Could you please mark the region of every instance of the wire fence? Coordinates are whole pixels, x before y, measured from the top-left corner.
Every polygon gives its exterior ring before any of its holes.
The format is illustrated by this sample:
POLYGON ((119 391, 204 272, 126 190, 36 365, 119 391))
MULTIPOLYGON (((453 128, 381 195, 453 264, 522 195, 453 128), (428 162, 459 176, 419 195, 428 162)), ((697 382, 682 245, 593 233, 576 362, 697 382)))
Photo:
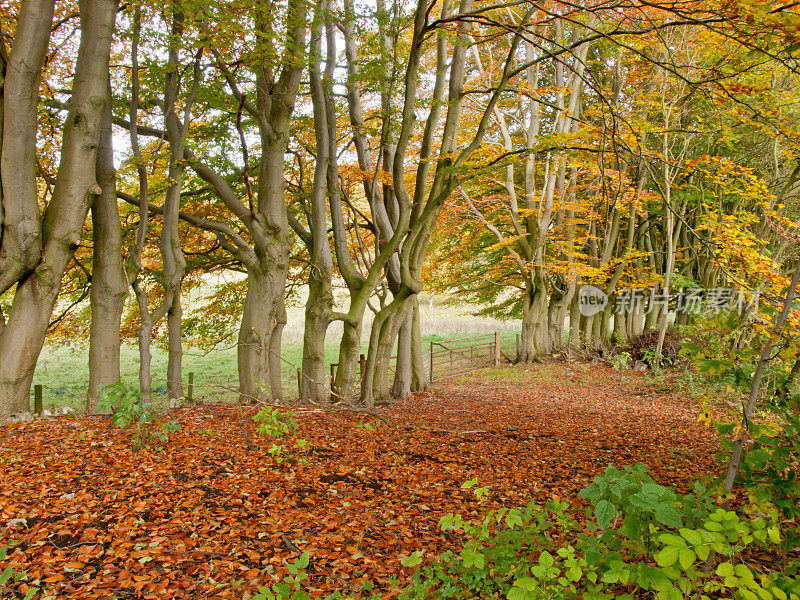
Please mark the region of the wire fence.
MULTIPOLYGON (((426 376, 433 382, 499 364, 507 364, 516 358, 519 338, 512 330, 457 338, 429 338, 424 341, 426 351, 423 358, 426 376)), ((208 353, 201 356, 186 354, 195 361, 188 361, 184 368, 183 395, 187 400, 225 402, 234 403, 241 399, 236 372, 236 350, 226 349, 222 352, 208 353)), ((76 359, 67 355, 60 356, 39 373, 35 380, 30 399, 32 410, 38 413, 45 409, 59 409, 68 407, 81 412, 86 403, 88 377, 74 377, 76 359)), ((301 353, 289 351, 287 356, 282 356, 282 389, 287 400, 298 399, 302 371, 300 365, 301 353)), ((166 356, 159 356, 162 360, 154 368, 152 398, 159 406, 168 404, 167 380, 157 375, 158 371, 166 368, 166 356)), ((131 385, 137 385, 137 354, 131 351, 124 362, 123 379, 131 385)), ((330 388, 339 364, 325 361, 331 380, 320 383, 330 388)), ((358 385, 363 377, 366 359, 362 353, 357 369, 358 385)), ((392 355, 388 369, 389 377, 394 377, 397 357, 392 355)), ((335 353, 332 349, 328 354, 335 360, 335 353)), ((81 363, 83 355, 76 355, 81 363)))

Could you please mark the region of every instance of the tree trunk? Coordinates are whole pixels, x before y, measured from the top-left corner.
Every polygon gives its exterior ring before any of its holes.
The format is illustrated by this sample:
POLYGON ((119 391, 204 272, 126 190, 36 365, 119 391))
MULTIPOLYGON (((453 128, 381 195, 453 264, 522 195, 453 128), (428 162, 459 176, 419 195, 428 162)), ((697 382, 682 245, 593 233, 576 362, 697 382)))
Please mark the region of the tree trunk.
POLYGON ((240 402, 247 403, 261 399, 268 395, 269 387, 269 351, 272 331, 276 323, 271 319, 268 308, 272 301, 272 291, 265 275, 262 271, 248 268, 247 287, 237 345, 240 392, 240 402))
POLYGON ((22 5, 2 88, 3 118, 0 159, 0 296, 39 265, 42 249, 42 235, 36 176, 36 136, 38 128, 37 109, 39 97, 39 87, 49 39, 54 10, 54 0, 33 0, 22 5))
POLYGON ((569 325, 570 329, 568 346, 570 351, 576 351, 580 349, 581 345, 580 335, 581 329, 581 316, 579 309, 577 294, 573 294, 569 311, 569 325))
POLYGON ((411 351, 412 358, 411 365, 412 370, 411 377, 411 388, 412 392, 416 392, 427 391, 431 389, 430 379, 426 371, 425 360, 425 356, 422 345, 421 334, 421 324, 418 295, 414 294, 412 297, 411 344, 412 342, 411 351))
MULTIPOLYGON (((76 65, 70 109, 64 126, 59 168, 52 198, 45 211, 42 229, 44 244, 41 260, 35 270, 19 281, 8 322, 0 339, 0 416, 29 411, 30 388, 37 360, 42 348, 50 317, 60 289, 62 276, 75 249, 81 241, 83 224, 93 200, 101 191, 95 179, 95 165, 102 117, 108 103, 108 62, 116 5, 111 0, 87 0, 81 7, 81 38, 76 65)), ((7 148, 2 160, 9 157, 7 148)))
POLYGON ((430 390, 430 382, 426 373, 424 355, 422 348, 418 295, 414 294, 407 299, 404 308, 404 314, 398 315, 397 319, 400 324, 397 339, 397 356, 394 381, 392 389, 392 396, 399 399, 406 398, 414 392, 430 390))
POLYGON ((394 398, 406 398, 411 395, 412 371, 412 330, 413 310, 411 297, 404 304, 396 319, 400 324, 398 332, 396 350, 397 356, 395 366, 394 380, 391 393, 394 398))
POLYGON ((98 398, 104 387, 117 383, 120 379, 120 328, 121 318, 128 292, 128 287, 123 264, 121 230, 116 191, 111 125, 111 110, 109 105, 104 114, 100 135, 97 158, 97 179, 102 191, 96 198, 91 208, 93 243, 92 275, 90 293, 91 316, 89 358, 89 384, 86 411, 90 414, 95 412, 98 398))
POLYGON ((172 304, 167 314, 168 346, 167 383, 169 408, 176 408, 176 400, 183 397, 182 376, 182 362, 183 354, 181 326, 182 322, 182 308, 180 298, 180 285, 174 293, 172 304))
POLYGON ((140 281, 136 280, 133 284, 133 289, 137 299, 137 304, 140 314, 140 323, 138 335, 139 357, 139 388, 142 402, 146 404, 151 402, 152 398, 151 345, 153 326, 153 321, 148 306, 148 301, 146 292, 143 288, 140 281))
POLYGON ((390 394, 388 375, 390 360, 399 328, 401 324, 400 319, 405 302, 410 295, 407 288, 402 288, 389 304, 382 308, 375 317, 372 324, 364 376, 362 380, 362 388, 361 401, 368 407, 373 407, 375 403, 388 401, 390 394))
POLYGON ((620 313, 613 313, 613 321, 614 341, 617 346, 625 345, 628 341, 627 330, 627 315, 620 313))
POLYGON ((523 311, 519 362, 526 364, 534 362, 542 352, 542 330, 546 326, 547 316, 547 297, 544 282, 540 276, 536 275, 532 280, 526 281, 526 287, 523 302, 523 311))
POLYGON ((343 330, 338 352, 338 365, 332 387, 336 400, 348 403, 352 402, 355 392, 361 343, 361 329, 362 321, 359 317, 354 323, 348 320, 343 321, 343 330))
POLYGON ((309 281, 309 295, 306 303, 303 345, 302 370, 300 392, 300 401, 319 403, 328 401, 328 391, 325 382, 325 343, 327 330, 331 322, 333 300, 330 273, 323 273, 316 269, 312 269, 309 281))

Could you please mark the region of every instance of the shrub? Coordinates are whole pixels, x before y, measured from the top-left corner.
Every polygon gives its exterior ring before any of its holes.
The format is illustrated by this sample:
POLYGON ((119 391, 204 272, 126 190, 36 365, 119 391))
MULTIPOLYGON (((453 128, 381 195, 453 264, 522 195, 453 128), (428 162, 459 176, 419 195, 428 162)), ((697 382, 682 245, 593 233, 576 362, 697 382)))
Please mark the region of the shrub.
POLYGON ((612 368, 618 371, 622 371, 630 369, 632 365, 632 355, 628 352, 619 352, 619 353, 612 355, 610 359, 612 368))
MULTIPOLYGON (((291 411, 284 411, 265 405, 253 417, 253 421, 259 424, 256 431, 259 435, 276 440, 281 440, 285 437, 293 435, 298 429, 298 425, 291 411)), ((267 451, 279 464, 288 459, 295 458, 299 455, 299 463, 304 464, 309 464, 305 455, 307 451, 307 445, 305 439, 295 439, 290 447, 275 443, 267 451)))
POLYGON ((657 599, 676 600, 692 597, 704 600, 714 597, 737 598, 744 600, 800 600, 800 580, 774 571, 760 571, 742 562, 742 554, 757 546, 773 550, 782 540, 776 514, 747 517, 715 506, 701 485, 692 494, 682 495, 651 480, 642 465, 620 469, 610 467, 579 495, 590 503, 585 526, 567 511, 567 503, 549 501, 543 508, 532 503, 521 509, 499 509, 477 523, 465 522, 459 515, 447 514, 440 522, 441 528, 463 532, 465 539, 461 552, 447 552, 417 572, 403 597, 410 599, 444 598, 505 597, 511 600, 538 600, 546 598, 600 600, 619 598, 630 600, 645 593, 657 599))
POLYGON ((256 430, 257 433, 266 437, 274 438, 279 440, 297 431, 298 426, 291 411, 282 412, 278 409, 265 404, 253 417, 253 421, 259 424, 256 430))
POLYGON ((135 450, 148 449, 161 450, 168 441, 170 434, 181 429, 180 425, 175 419, 164 422, 157 422, 150 403, 142 402, 141 396, 137 389, 127 386, 122 381, 104 388, 100 403, 101 408, 112 411, 112 424, 122 429, 131 429, 131 443, 135 450))
MULTIPOLYGON (((631 339, 628 350, 634 361, 640 361, 645 363, 652 367, 653 365, 658 339, 658 331, 654 329, 643 332, 642 334, 631 339)), ((672 328, 666 330, 662 351, 662 356, 661 367, 673 367, 678 365, 680 358, 680 352, 681 348, 680 337, 676 329, 672 328)))

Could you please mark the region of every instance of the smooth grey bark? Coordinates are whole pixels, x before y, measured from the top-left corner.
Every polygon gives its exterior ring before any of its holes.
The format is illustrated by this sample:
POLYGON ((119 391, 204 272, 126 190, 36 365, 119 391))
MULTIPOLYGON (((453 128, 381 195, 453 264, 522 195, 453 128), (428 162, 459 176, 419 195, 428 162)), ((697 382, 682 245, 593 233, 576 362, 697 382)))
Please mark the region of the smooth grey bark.
POLYGON ((528 364, 536 361, 539 355, 547 353, 548 349, 544 347, 544 336, 547 332, 548 312, 548 296, 545 281, 540 269, 536 269, 534 275, 525 281, 525 288, 523 298, 523 308, 520 343, 520 352, 517 358, 518 362, 528 364))
MULTIPOLYGON (((568 347, 570 351, 576 351, 580 349, 581 345, 581 325, 582 317, 579 310, 578 297, 575 293, 570 304, 569 315, 569 334, 568 347)), ((579 284, 579 278, 576 282, 576 288, 579 284)))
POLYGON ((127 277, 134 294, 140 318, 138 333, 139 365, 139 391, 143 402, 150 403, 152 395, 151 351, 150 350, 154 320, 149 308, 149 302, 146 289, 141 276, 143 267, 142 256, 146 240, 149 218, 149 201, 148 172, 140 149, 138 132, 139 84, 138 52, 140 37, 141 8, 136 7, 133 17, 131 44, 131 95, 128 126, 133 159, 137 171, 139 220, 133 245, 130 250, 125 268, 127 277))
MULTIPOLYGON (((117 383, 120 379, 120 323, 128 293, 128 287, 122 255, 122 237, 116 187, 116 171, 114 167, 111 122, 111 104, 106 107, 101 125, 97 157, 96 174, 98 183, 102 191, 95 199, 91 209, 93 245, 92 274, 90 293, 91 314, 89 356, 89 381, 86 410, 90 414, 96 411, 98 398, 104 387, 117 383)), ((112 95, 108 90, 108 99, 112 95)))
POLYGON ((548 317, 547 332, 549 336, 549 353, 559 352, 564 349, 564 324, 571 301, 575 291, 575 287, 571 281, 566 281, 566 278, 562 278, 563 287, 553 286, 550 296, 548 307, 548 317))
POLYGON ((336 115, 332 86, 336 54, 336 45, 332 24, 328 23, 328 2, 322 2, 316 9, 312 27, 309 57, 309 75, 312 99, 316 153, 316 158, 310 199, 309 224, 310 232, 302 232, 301 238, 306 244, 310 254, 309 293, 305 309, 305 316, 300 391, 300 401, 319 403, 329 399, 325 382, 325 341, 328 328, 333 318, 333 304, 332 281, 333 262, 328 235, 328 226, 326 206, 327 195, 331 197, 331 206, 339 202, 337 191, 338 187, 335 158, 336 154, 336 115), (321 46, 323 28, 326 32, 327 54, 324 74, 319 71, 322 60, 321 46))
POLYGON ((179 230, 180 196, 185 169, 184 148, 193 104, 198 91, 201 76, 200 65, 202 50, 197 53, 193 71, 193 84, 185 99, 182 118, 178 114, 179 72, 181 64, 180 52, 184 30, 184 16, 180 1, 174 1, 173 6, 172 22, 164 87, 165 131, 170 150, 168 172, 168 182, 163 209, 162 231, 159 240, 163 266, 162 281, 165 297, 163 302, 166 309, 168 345, 167 392, 170 407, 174 408, 177 399, 183 397, 182 376, 182 362, 183 354, 181 324, 182 320, 181 292, 186 263, 181 246, 179 230))
MULTIPOLYGON (((76 63, 69 111, 64 125, 59 165, 52 197, 44 212, 41 233, 41 259, 33 271, 18 281, 9 318, 0 338, 0 416, 29 411, 30 388, 37 360, 42 348, 50 317, 60 290, 62 277, 75 249, 81 242, 82 228, 92 202, 102 191, 96 181, 95 169, 101 122, 108 103, 108 67, 110 46, 117 4, 110 0, 87 0, 80 5, 81 38, 76 63)), ((27 146, 12 151, 4 140, 3 161, 9 160, 15 152, 22 152, 22 161, 19 156, 10 161, 29 171, 33 168, 25 163, 26 159, 35 161, 35 154, 29 157, 27 146)), ((23 9, 41 7, 40 3, 23 4, 23 9)), ((50 23, 47 19, 37 22, 49 31, 50 23)), ((38 96, 38 91, 27 87, 28 91, 38 96)), ((9 92, 9 82, 7 77, 5 93, 9 92)), ((6 112, 6 127, 10 115, 6 112)), ((35 107, 35 100, 28 99, 35 107)), ((6 172, 4 163, 4 187, 6 172)), ((33 79, 39 81, 34 72, 33 79)))
POLYGON ((421 340, 420 316, 418 294, 412 294, 406 301, 401 313, 397 317, 399 324, 397 335, 395 371, 391 394, 395 398, 400 399, 408 397, 412 393, 423 391, 430 389, 430 381, 426 371, 425 360, 421 340))
POLYGON ((416 294, 411 297, 412 307, 411 330, 411 351, 412 359, 411 388, 412 392, 416 392, 425 391, 431 389, 430 380, 427 371, 421 337, 421 321, 419 305, 419 298, 416 294))
POLYGON ((413 296, 406 301, 396 318, 400 324, 398 328, 396 350, 395 373, 391 391, 391 395, 396 398, 407 398, 412 392, 412 377, 413 367, 412 346, 413 296))
MULTIPOLYGON (((458 25, 460 42, 454 47, 448 73, 441 53, 437 53, 437 72, 434 87, 434 99, 443 88, 446 75, 448 103, 435 101, 428 116, 420 149, 420 161, 417 169, 413 198, 406 188, 404 181, 404 160, 413 127, 421 51, 427 25, 428 11, 423 1, 416 8, 411 50, 406 70, 401 129, 392 167, 394 188, 402 225, 397 226, 396 231, 405 229, 408 222, 410 227, 403 240, 400 255, 400 287, 393 291, 394 299, 379 311, 373 322, 365 368, 366 374, 362 382, 362 401, 371 404, 386 397, 389 391, 387 379, 390 352, 401 323, 399 318, 407 298, 417 294, 423 288, 420 279, 422 265, 435 221, 445 202, 458 183, 453 171, 479 146, 500 91, 507 82, 509 63, 505 65, 502 82, 494 93, 470 143, 459 152, 456 136, 460 121, 466 54, 470 39, 470 26, 466 22, 458 25), (438 154, 434 162, 433 155, 434 139, 440 107, 447 105, 438 154), (427 186, 430 162, 436 165, 432 182, 427 186)), ((459 6, 459 13, 463 15, 471 10, 471 0, 464 0, 459 6)), ((510 49, 510 56, 520 42, 516 35, 510 49)), ((440 52, 445 41, 439 36, 440 52)), ((448 9, 446 3, 442 9, 444 15, 448 9)))
POLYGON ((42 251, 42 234, 36 177, 36 136, 38 128, 37 110, 40 84, 54 11, 54 0, 32 0, 22 5, 11 51, 7 61, 3 57, 4 79, 2 87, 2 137, 0 141, 0 239, 0 296, 7 291, 22 278, 32 272, 40 262, 42 251))
MULTIPOLYGON (((248 291, 239 332, 238 361, 241 401, 267 398, 276 401, 283 400, 281 377, 281 340, 286 321, 285 290, 290 251, 293 241, 285 198, 284 159, 290 135, 290 120, 296 102, 304 61, 307 4, 299 0, 289 0, 285 18, 287 22, 283 56, 277 66, 264 61, 250 66, 256 90, 253 102, 240 89, 236 78, 218 49, 212 49, 216 65, 227 82, 232 98, 253 120, 258 130, 261 149, 255 190, 256 202, 248 196, 248 206, 244 206, 223 176, 185 149, 184 156, 193 170, 209 184, 225 208, 242 223, 252 240, 246 241, 232 227, 198 218, 205 228, 216 233, 222 246, 245 266, 248 276, 248 291)), ((274 39, 274 3, 261 0, 254 5, 255 31, 259 46, 272 50, 279 45, 274 39)))
POLYGON ((152 394, 151 351, 152 335, 155 325, 166 316, 167 322, 168 362, 167 367, 167 392, 170 407, 174 407, 177 398, 182 397, 182 339, 181 334, 182 308, 180 303, 181 285, 185 270, 185 261, 181 248, 178 228, 180 196, 183 175, 185 170, 185 138, 193 104, 199 88, 201 52, 197 53, 193 67, 193 81, 184 103, 182 119, 177 115, 179 55, 184 19, 180 4, 176 2, 173 8, 167 70, 164 81, 164 105, 165 131, 157 136, 168 140, 170 152, 164 205, 155 211, 149 202, 148 172, 139 145, 140 128, 137 122, 139 95, 138 55, 140 36, 140 9, 134 12, 131 49, 132 71, 132 91, 128 124, 133 157, 137 172, 139 195, 136 199, 121 193, 116 194, 139 207, 139 223, 126 268, 128 279, 134 292, 140 316, 139 339, 139 382, 142 399, 149 403, 152 394), (163 218, 158 242, 163 269, 159 279, 164 294, 161 301, 151 312, 145 283, 142 278, 143 269, 142 260, 150 212, 161 214, 163 218))
MULTIPOLYGON (((6 75, 6 71, 8 63, 8 53, 1 23, 0 26, 0 252, 2 252, 2 242, 5 213, 3 206, 2 164, 3 146, 4 116, 4 104, 5 106, 4 94, 6 75)), ((5 324, 5 318, 3 314, 2 307, 0 307, 0 335, 5 324)), ((0 297, 4 293, 0 291, 0 297)))
POLYGON ((272 284, 265 275, 264 269, 256 267, 247 271, 247 286, 237 345, 238 359, 237 363, 239 374, 241 401, 252 401, 264 397, 268 392, 270 363, 269 358, 270 337, 274 324, 269 323, 265 317, 264 307, 272 303, 272 284))
POLYGON ((388 377, 390 366, 390 360, 402 321, 401 317, 404 311, 406 301, 410 295, 408 288, 402 288, 387 305, 378 312, 373 320, 365 366, 365 372, 362 382, 362 402, 371 407, 378 403, 384 403, 389 401, 391 397, 391 389, 388 377))
MULTIPOLYGON (((361 333, 364 314, 370 298, 380 283, 385 269, 393 284, 400 281, 399 261, 396 251, 405 233, 402 228, 408 212, 402 214, 392 185, 385 181, 381 183, 379 166, 386 172, 392 171, 396 155, 392 113, 391 91, 394 80, 394 71, 381 87, 382 129, 378 151, 378 158, 375 164, 367 136, 362 107, 355 41, 353 33, 355 14, 352 0, 345 0, 345 17, 342 26, 348 75, 347 88, 348 111, 359 168, 365 173, 372 173, 371 177, 364 177, 363 187, 370 209, 375 235, 374 260, 364 259, 366 276, 358 271, 350 254, 341 206, 332 199, 331 213, 337 264, 350 293, 350 303, 347 314, 340 316, 343 324, 343 333, 339 348, 338 366, 332 392, 340 400, 351 402, 355 393, 361 344, 361 333)), ((378 0, 379 42, 382 55, 390 59, 393 45, 388 32, 388 15, 382 0, 378 0)), ((441 35, 438 44, 438 61, 443 62, 444 43, 441 35)), ((432 111, 438 115, 437 91, 441 86, 434 90, 432 111)), ((366 256, 370 250, 362 247, 361 252, 366 256)))

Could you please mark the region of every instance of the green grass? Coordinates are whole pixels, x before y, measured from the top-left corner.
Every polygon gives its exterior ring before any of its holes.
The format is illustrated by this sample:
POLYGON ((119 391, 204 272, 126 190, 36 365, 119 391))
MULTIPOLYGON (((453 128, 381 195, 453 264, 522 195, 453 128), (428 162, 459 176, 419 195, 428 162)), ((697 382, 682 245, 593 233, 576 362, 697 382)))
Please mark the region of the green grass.
MULTIPOLYGON (((81 412, 85 403, 88 381, 88 340, 83 340, 71 346, 45 345, 34 376, 34 383, 43 385, 43 406, 45 410, 67 405, 81 412)), ((206 353, 194 348, 185 348, 183 367, 183 379, 186 384, 190 372, 194 373, 194 398, 214 402, 231 402, 236 400, 238 384, 236 346, 216 349, 206 353)), ((448 307, 431 309, 424 306, 421 310, 423 334, 423 351, 427 354, 431 341, 441 341, 473 335, 482 335, 502 329, 501 341, 504 352, 508 353, 514 350, 514 335, 518 324, 474 317, 463 311, 448 307)), ((289 397, 297 397, 296 369, 302 364, 302 311, 289 309, 289 321, 282 351, 283 365, 282 374, 284 393, 289 397)), ((167 354, 154 345, 152 351, 153 398, 157 409, 165 406, 167 354)), ((138 385, 138 347, 126 344, 121 347, 121 367, 123 381, 132 386, 138 385)), ((325 350, 326 366, 338 361, 338 342, 340 328, 332 326, 325 350)), ((362 352, 366 354, 369 325, 365 324, 363 336, 362 352)))

